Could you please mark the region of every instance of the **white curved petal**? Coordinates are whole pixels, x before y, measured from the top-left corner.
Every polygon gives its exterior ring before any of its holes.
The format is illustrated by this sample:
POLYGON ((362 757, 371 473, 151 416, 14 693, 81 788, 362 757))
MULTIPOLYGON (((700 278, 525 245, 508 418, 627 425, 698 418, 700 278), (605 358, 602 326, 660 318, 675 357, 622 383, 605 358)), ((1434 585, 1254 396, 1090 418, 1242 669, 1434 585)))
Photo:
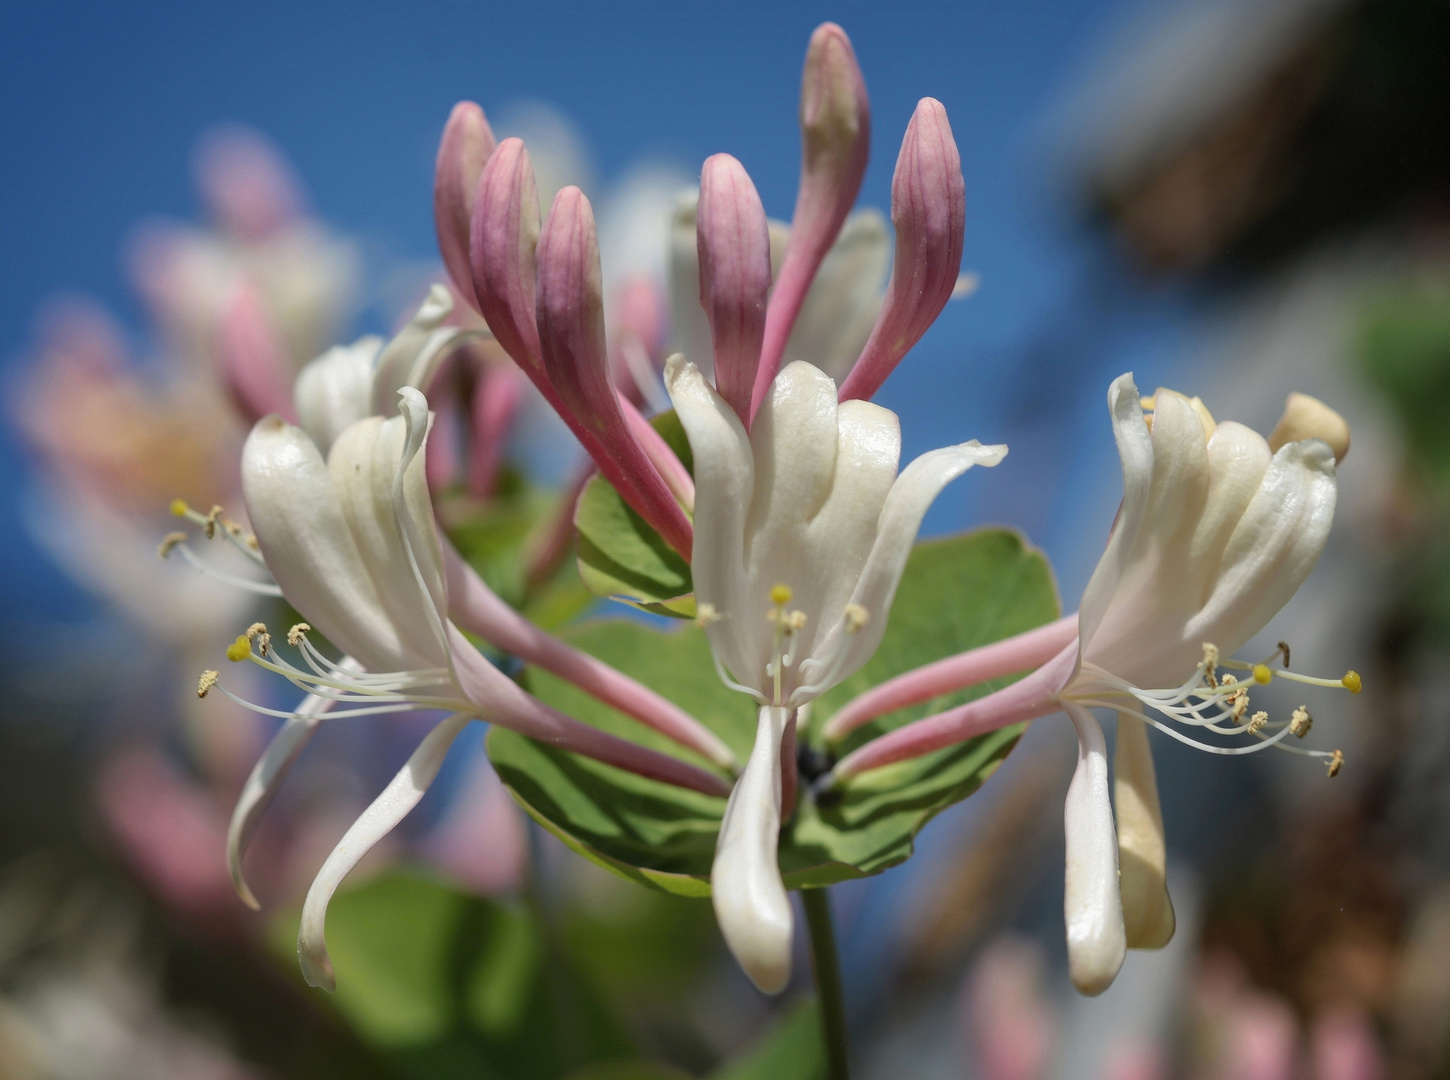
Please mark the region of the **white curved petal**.
MULTIPOLYGON (((256 827, 289 771, 321 723, 324 715, 336 705, 335 699, 309 694, 273 737, 243 786, 229 823, 227 842, 228 865, 234 886, 239 896, 248 907, 258 911, 260 905, 243 877, 242 861, 256 827)), ((349 657, 344 657, 339 666, 345 670, 355 672, 362 669, 349 657)))
POLYGON ((301 430, 272 415, 258 422, 248 438, 242 454, 242 491, 248 515, 267 566, 291 603, 331 642, 371 671, 394 671, 418 666, 383 604, 346 519, 339 496, 315 443, 301 430))
POLYGON ((1117 844, 1110 801, 1105 741, 1097 719, 1084 707, 1064 700, 1063 707, 1075 726, 1079 742, 1078 762, 1066 798, 1064 814, 1066 849, 1064 906, 1070 974, 1075 987, 1085 995, 1095 996, 1111 985, 1125 958, 1126 940, 1118 882, 1117 844))
POLYGON ((1126 942, 1130 948, 1160 949, 1170 941, 1175 929, 1175 916, 1166 885, 1166 846, 1155 772, 1145 723, 1133 717, 1119 716, 1114 761, 1114 803, 1118 836, 1119 882, 1126 942))
POLYGON ((797 693, 798 701, 813 697, 850 676, 873 655, 883 636, 894 595, 924 515, 939 493, 948 483, 975 465, 994 466, 1008 453, 1005 445, 983 446, 975 441, 931 451, 913 461, 892 486, 881 512, 873 545, 850 599, 868 613, 865 625, 852 633, 844 621, 838 622, 818 644, 812 658, 802 666, 801 677, 806 683, 797 693))
POLYGON ((752 681, 760 677, 752 665, 760 647, 757 638, 768 636, 769 626, 743 616, 747 608, 743 558, 746 515, 754 485, 754 470, 749 440, 735 412, 705 380, 698 367, 677 354, 666 363, 665 384, 691 445, 696 489, 695 535, 692 572, 697 603, 712 605, 720 617, 705 627, 716 655, 738 679, 752 681))
POLYGON ((383 343, 380 337, 366 336, 349 345, 334 347, 303 367, 295 382, 294 401, 301 427, 311 436, 325 457, 338 435, 351 424, 371 414, 373 366, 383 343))
POLYGON ((1152 440, 1142 414, 1139 394, 1131 372, 1115 379, 1108 390, 1108 403, 1122 467, 1124 491, 1122 503, 1105 550, 1084 592, 1079 610, 1079 633, 1084 649, 1091 640, 1113 599, 1131 547, 1136 540, 1147 503, 1154 465, 1152 440))
POLYGON ((408 383, 416 362, 434 333, 440 330, 453 309, 453 300, 448 290, 440 285, 434 285, 414 316, 384 347, 378 357, 375 369, 370 412, 374 415, 390 415, 395 411, 397 390, 408 383))
MULTIPOLYGON (((343 514, 355 540, 364 567, 404 649, 394 670, 446 666, 446 653, 435 620, 437 611, 446 609, 440 554, 434 533, 431 559, 426 544, 419 554, 428 592, 421 591, 413 573, 394 505, 394 487, 405 452, 407 428, 403 417, 384 418, 372 416, 350 427, 339 436, 329 456, 328 468, 343 514)), ((422 457, 413 459, 405 479, 416 516, 425 518, 431 531, 432 514, 427 497, 422 457)))
POLYGON ((1275 454, 1258 489, 1229 540, 1214 591, 1200 613, 1189 624, 1184 634, 1191 640, 1214 641, 1225 654, 1239 649, 1273 617, 1306 579, 1326 544, 1338 495, 1333 449, 1320 440, 1309 440, 1285 445, 1275 454))
POLYGON ((453 741, 472 718, 469 714, 456 714, 444 720, 433 729, 386 788, 350 827, 324 863, 311 886, 304 904, 298 936, 298 953, 304 977, 309 985, 329 990, 335 990, 335 978, 325 944, 325 922, 327 906, 340 883, 375 844, 390 832, 417 805, 435 778, 453 741))
POLYGON ((753 983, 766 994, 783 991, 790 977, 793 913, 779 870, 777 854, 781 814, 781 741, 790 710, 768 706, 760 708, 757 735, 752 753, 730 796, 721 825, 711 876, 713 906, 725 941, 753 983))

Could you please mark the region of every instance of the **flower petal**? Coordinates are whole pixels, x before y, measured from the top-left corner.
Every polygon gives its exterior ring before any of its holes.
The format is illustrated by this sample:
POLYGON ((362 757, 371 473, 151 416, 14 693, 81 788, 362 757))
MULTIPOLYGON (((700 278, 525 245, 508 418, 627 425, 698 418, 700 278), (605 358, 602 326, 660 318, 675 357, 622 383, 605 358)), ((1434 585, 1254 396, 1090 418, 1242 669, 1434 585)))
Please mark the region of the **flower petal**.
POLYGON ((1064 905, 1070 975, 1077 990, 1093 997, 1111 986, 1124 960, 1126 943, 1122 906, 1119 896, 1117 846, 1109 792, 1105 739, 1096 718, 1084 707, 1065 700, 1063 707, 1076 728, 1079 742, 1078 761, 1065 801, 1066 867, 1064 905))
POLYGON ((372 384, 375 361, 384 344, 379 336, 366 336, 349 345, 334 347, 303 367, 296 380, 293 393, 300 425, 314 440, 322 454, 326 455, 337 437, 346 427, 372 414, 372 384))
POLYGON ((1166 886, 1166 853, 1163 824, 1152 757, 1145 723, 1131 716, 1118 716, 1114 766, 1114 798, 1118 838, 1119 882, 1127 947, 1150 949, 1162 948, 1171 940, 1175 927, 1174 911, 1166 886))
POLYGON ((817 271, 787 343, 782 367, 800 359, 818 366, 839 384, 844 381, 870 336, 884 298, 884 287, 892 255, 891 235, 883 215, 872 207, 850 213, 837 239, 817 271))
POLYGON ((312 884, 304 903, 298 935, 298 952, 304 978, 309 985, 335 991, 336 982, 325 940, 326 910, 338 886, 359 861, 417 805, 435 778, 452 743, 473 718, 471 714, 460 713, 449 717, 434 727, 385 789, 349 828, 322 866, 312 884))
POLYGON ((482 109, 472 101, 460 101, 453 107, 441 137, 435 167, 433 203, 435 226, 441 256, 449 275, 460 293, 472 303, 474 294, 470 261, 470 233, 472 212, 480 175, 496 144, 495 138, 482 109))
POLYGON ((665 383, 692 448, 696 489, 696 541, 691 566, 697 604, 712 606, 720 617, 704 626, 716 656, 738 679, 760 678, 755 667, 760 638, 768 637, 769 625, 757 625, 743 613, 756 610, 749 603, 743 558, 747 514, 754 486, 754 465, 748 436, 733 409, 706 381, 697 366, 676 353, 666 362, 665 383))
POLYGON ((791 710, 767 706, 760 709, 755 744, 745 769, 734 786, 722 820, 711 876, 712 899, 719 926, 729 948, 753 983, 763 992, 774 994, 784 989, 790 977, 793 914, 778 864, 778 841, 781 822, 781 741, 791 710))

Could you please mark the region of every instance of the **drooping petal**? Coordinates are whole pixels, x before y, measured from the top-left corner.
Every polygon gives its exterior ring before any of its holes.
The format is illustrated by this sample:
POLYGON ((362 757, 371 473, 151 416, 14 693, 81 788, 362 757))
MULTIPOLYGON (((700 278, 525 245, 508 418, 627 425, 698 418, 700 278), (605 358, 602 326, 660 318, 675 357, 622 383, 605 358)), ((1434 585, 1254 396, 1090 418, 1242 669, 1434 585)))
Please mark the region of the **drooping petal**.
POLYGON ((904 137, 892 184, 892 217, 896 232, 895 261, 884 307, 862 355, 841 388, 841 399, 871 398, 899 362, 929 328, 950 299, 959 274, 964 239, 965 195, 960 159, 944 106, 933 98, 924 98, 917 106, 904 137))
POLYGON ((349 828, 322 866, 312 884, 304 903, 298 935, 298 953, 304 978, 309 985, 331 991, 337 986, 325 939, 325 923, 327 907, 338 886, 359 861, 418 804, 435 778, 452 743, 473 718, 470 714, 459 713, 447 718, 433 729, 386 788, 349 828))
POLYGON ((746 521, 754 486, 754 467, 749 438, 733 409, 705 380, 698 367, 677 354, 666 362, 665 383, 692 448, 696 489, 696 545, 691 565, 697 603, 710 605, 720 617, 705 624, 714 653, 738 678, 751 679, 758 650, 756 638, 770 629, 757 627, 745 617, 730 613, 755 611, 747 595, 747 584, 743 560, 746 521))
MULTIPOLYGON (((227 860, 233 884, 241 900, 254 911, 261 907, 244 878, 242 862, 254 831, 291 768, 328 712, 337 704, 332 698, 309 694, 273 737, 245 782, 230 820, 227 837, 227 860)), ((355 661, 345 656, 339 666, 350 673, 360 670, 355 661)))
POLYGON ((1091 997, 1101 993, 1113 982, 1125 958, 1126 942, 1118 882, 1117 844, 1110 800, 1105 740, 1095 716, 1080 705, 1066 701, 1062 704, 1077 732, 1079 744, 1077 765, 1067 793, 1065 806, 1066 872, 1064 904, 1070 975, 1078 991, 1091 997))
POLYGON ((766 305, 771 285, 770 241, 765 212, 753 183, 740 162, 728 154, 716 154, 704 163, 697 214, 697 239, 699 255, 699 299, 710 322, 717 389, 748 427, 752 394, 764 333, 766 305))
POLYGON ((1145 723, 1131 716, 1118 717, 1114 767, 1114 803, 1118 836, 1119 881, 1126 943, 1129 948, 1158 949, 1170 942, 1175 928, 1174 910, 1166 886, 1166 849, 1154 767, 1145 723))
POLYGON ((1006 445, 983 446, 975 441, 924 453, 907 467, 892 487, 881 512, 876 538, 850 600, 866 612, 866 624, 853 630, 849 621, 843 618, 813 650, 813 658, 803 665, 801 675, 814 695, 856 672, 879 647, 895 592, 924 515, 939 493, 948 483, 975 465, 994 466, 1007 455, 1006 445))
POLYGON ((801 178, 787 252, 769 304, 762 353, 753 396, 753 408, 759 408, 776 374, 793 325, 818 267, 832 245, 860 189, 869 154, 870 112, 865 84, 848 37, 839 26, 825 22, 811 35, 803 76, 800 112, 803 148, 801 178))
POLYGON ((482 171, 497 142, 481 108, 471 101, 460 101, 453 107, 441 138, 435 165, 433 203, 435 226, 440 251, 445 267, 458 290, 471 304, 476 303, 470 261, 470 232, 473 207, 482 171))
POLYGON ((749 760, 731 794, 721 825, 711 875, 712 899, 719 926, 729 948, 753 983, 763 992, 774 994, 784 989, 790 977, 793 915, 778 864, 778 839, 781 821, 781 741, 791 710, 767 706, 760 708, 756 741, 749 760))
POLYGON ((1142 414, 1139 394, 1131 372, 1115 379, 1108 390, 1108 404, 1123 473, 1124 495, 1105 550, 1084 592, 1079 610, 1080 639, 1086 649, 1111 603, 1142 523, 1152 479, 1154 462, 1151 437, 1142 414))
POLYGON ((298 375, 293 392, 300 425, 313 439, 324 457, 342 431, 352 424, 372 414, 372 386, 375 361, 385 342, 378 336, 366 336, 349 345, 334 347, 303 367, 298 375))
POLYGON ((291 603, 336 646, 372 671, 395 671, 422 667, 410 644, 401 639, 376 590, 348 524, 332 478, 314 442, 301 430, 273 416, 258 422, 244 446, 242 460, 242 490, 248 516, 269 569, 291 603))

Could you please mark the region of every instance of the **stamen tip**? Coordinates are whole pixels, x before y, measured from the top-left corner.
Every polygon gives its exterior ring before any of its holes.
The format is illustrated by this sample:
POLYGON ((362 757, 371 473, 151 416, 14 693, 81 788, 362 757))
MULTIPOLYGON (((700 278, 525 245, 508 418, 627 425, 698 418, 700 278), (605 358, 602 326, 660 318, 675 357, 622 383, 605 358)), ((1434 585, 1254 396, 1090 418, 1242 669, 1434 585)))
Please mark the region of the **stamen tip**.
POLYGON ((869 611, 862 605, 855 603, 848 603, 845 608, 844 615, 845 627, 848 633, 857 633, 869 622, 869 611))
POLYGON ((180 498, 176 498, 171 501, 170 506, 171 513, 175 516, 180 517, 185 517, 189 512, 189 507, 185 500, 180 498))
POLYGON ((219 671, 212 669, 207 669, 202 672, 198 680, 197 693, 198 698, 205 698, 209 692, 217 683, 219 679, 219 671))
POLYGON ((1360 693, 1362 689, 1362 679, 1358 672, 1350 670, 1342 677, 1341 684, 1353 694, 1356 695, 1360 693))
POLYGON ((187 533, 178 531, 166 534, 158 546, 158 558, 162 560, 167 559, 170 553, 176 546, 185 542, 188 538, 187 533))
POLYGON ((1335 748, 1327 763, 1327 777, 1332 778, 1338 775, 1344 763, 1344 756, 1341 750, 1335 748))
POLYGON ((1266 664, 1260 663, 1254 666, 1252 671, 1255 682, 1262 684, 1266 684, 1270 683, 1273 677, 1273 672, 1266 664))
POLYGON ((311 630, 310 625, 304 622, 299 622, 291 627, 288 632, 287 637, 288 644, 294 648, 299 647, 307 632, 311 630))
POLYGON ((775 584, 770 590, 769 596, 772 603, 779 607, 789 603, 793 596, 793 591, 788 585, 782 584, 775 584))

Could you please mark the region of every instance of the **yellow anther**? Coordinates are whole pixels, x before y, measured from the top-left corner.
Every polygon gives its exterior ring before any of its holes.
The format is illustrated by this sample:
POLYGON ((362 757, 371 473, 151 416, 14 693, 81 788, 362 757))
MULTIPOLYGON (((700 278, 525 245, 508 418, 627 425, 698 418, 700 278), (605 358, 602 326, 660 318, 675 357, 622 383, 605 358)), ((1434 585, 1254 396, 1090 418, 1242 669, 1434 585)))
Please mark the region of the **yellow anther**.
POLYGON ((255 642, 260 653, 265 656, 270 651, 270 636, 267 631, 265 624, 258 622, 248 627, 244 636, 251 642, 255 642))
POLYGON ((174 498, 170 504, 170 509, 173 515, 179 517, 185 517, 189 512, 189 507, 185 500, 178 498, 174 498))
POLYGON ((864 606, 854 603, 848 603, 844 610, 844 618, 845 628, 848 633, 857 633, 869 622, 869 612, 864 606))
POLYGON ((1312 719, 1306 707, 1301 705, 1293 711, 1289 727, 1292 734, 1301 739, 1310 731, 1312 724, 1312 719))
POLYGON ((197 687, 197 694, 198 698, 205 698, 209 692, 217 683, 219 679, 219 671, 212 669, 207 669, 202 672, 199 679, 197 687))
POLYGON ((1342 677, 1341 684, 1353 694, 1357 695, 1362 689, 1362 683, 1361 676, 1355 670, 1350 670, 1342 677))
POLYGON ((1261 710, 1254 713, 1250 719, 1247 728, 1248 733, 1252 734, 1256 734, 1266 726, 1268 721, 1268 712, 1261 710))
POLYGON ((307 632, 311 630, 310 625, 304 622, 299 622, 291 627, 288 632, 287 637, 288 644, 294 648, 299 647, 307 632))
POLYGON ((709 603, 702 603, 697 606, 697 614, 695 620, 696 625, 702 629, 720 619, 720 615, 714 605, 709 603))
POLYGON ((1156 396, 1140 396, 1140 407, 1146 412, 1152 412, 1156 410, 1156 396))
POLYGON ((771 587, 769 595, 771 602, 778 607, 782 607, 786 604, 789 603, 793 596, 793 591, 788 585, 782 584, 777 584, 771 587))
POLYGON ((1339 772, 1344 762, 1344 756, 1341 750, 1335 749, 1327 763, 1327 776, 1331 778, 1335 777, 1339 772))
POLYGON ((1273 672, 1265 663, 1255 664, 1252 670, 1254 681, 1260 684, 1267 684, 1273 679, 1273 672))
POLYGON ((158 547, 158 557, 164 561, 169 555, 171 550, 188 539, 187 533, 178 531, 169 533, 164 537, 158 547))
POLYGON ((803 629, 807 622, 807 615, 803 611, 795 610, 785 614, 782 620, 782 626, 787 633, 796 633, 803 629))
POLYGON ((245 636, 250 640, 254 639, 260 634, 266 634, 267 632, 265 623, 260 622, 255 622, 249 626, 245 632, 245 636))
POLYGON ((1221 685, 1232 685, 1237 683, 1237 678, 1230 673, 1226 673, 1220 678, 1221 685))
POLYGON ((1240 688, 1229 695, 1227 700, 1231 708, 1231 718, 1233 723, 1242 724, 1249 705, 1249 696, 1246 689, 1240 688))
POLYGON ((227 658, 233 662, 239 662, 247 659, 252 652, 250 639, 245 634, 239 635, 226 652, 227 658))

